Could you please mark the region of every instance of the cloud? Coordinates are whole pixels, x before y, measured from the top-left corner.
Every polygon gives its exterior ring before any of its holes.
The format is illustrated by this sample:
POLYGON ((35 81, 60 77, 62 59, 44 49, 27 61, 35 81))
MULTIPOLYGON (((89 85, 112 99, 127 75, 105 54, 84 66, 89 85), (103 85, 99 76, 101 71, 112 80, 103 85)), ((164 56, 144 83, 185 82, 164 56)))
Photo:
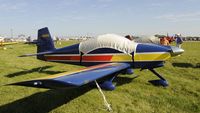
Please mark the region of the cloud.
POLYGON ((96 0, 99 2, 113 2, 113 0, 96 0))
POLYGON ((151 3, 150 6, 155 7, 160 7, 164 5, 161 3, 151 3))
POLYGON ((0 11, 4 11, 8 12, 6 11, 10 12, 11 11, 20 12, 24 11, 26 6, 27 6, 27 4, 22 2, 23 3, 8 3, 4 2, 6 3, 1 3, 0 6, 0 11))
POLYGON ((182 14, 184 13, 180 14, 169 14, 161 15, 154 18, 156 19, 160 19, 167 20, 172 22, 187 21, 191 21, 200 20, 200 12, 196 12, 192 13, 186 13, 182 14))
POLYGON ((184 0, 187 2, 195 2, 200 0, 184 0))

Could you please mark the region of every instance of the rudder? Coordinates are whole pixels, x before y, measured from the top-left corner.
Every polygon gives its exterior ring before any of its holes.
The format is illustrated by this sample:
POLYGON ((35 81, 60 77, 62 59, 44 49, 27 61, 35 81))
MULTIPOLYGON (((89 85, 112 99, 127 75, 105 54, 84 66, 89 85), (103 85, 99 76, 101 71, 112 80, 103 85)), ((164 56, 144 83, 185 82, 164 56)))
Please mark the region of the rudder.
MULTIPOLYGON (((37 42, 38 40, 37 45, 37 53, 49 51, 56 49, 55 48, 53 40, 47 27, 43 28, 38 30, 38 37, 37 42)), ((43 58, 44 60, 43 55, 38 55, 37 58, 43 60, 43 58)))

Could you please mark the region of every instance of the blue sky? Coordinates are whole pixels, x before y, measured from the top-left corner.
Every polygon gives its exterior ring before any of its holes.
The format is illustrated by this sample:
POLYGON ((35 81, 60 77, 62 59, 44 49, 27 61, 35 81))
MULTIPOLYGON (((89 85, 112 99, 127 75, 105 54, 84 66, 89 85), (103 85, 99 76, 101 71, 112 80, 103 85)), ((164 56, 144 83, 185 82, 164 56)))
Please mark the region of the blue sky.
POLYGON ((15 36, 19 34, 23 34, 27 35, 36 36, 39 28, 47 26, 50 30, 53 35, 63 36, 76 35, 95 35, 107 33, 115 33, 123 35, 127 34, 142 35, 152 35, 157 33, 164 34, 168 33, 171 34, 176 33, 180 33, 183 35, 194 35, 199 36, 200 26, 200 0, 0 0, 0 35, 5 35, 10 36, 10 30, 12 29, 15 36))

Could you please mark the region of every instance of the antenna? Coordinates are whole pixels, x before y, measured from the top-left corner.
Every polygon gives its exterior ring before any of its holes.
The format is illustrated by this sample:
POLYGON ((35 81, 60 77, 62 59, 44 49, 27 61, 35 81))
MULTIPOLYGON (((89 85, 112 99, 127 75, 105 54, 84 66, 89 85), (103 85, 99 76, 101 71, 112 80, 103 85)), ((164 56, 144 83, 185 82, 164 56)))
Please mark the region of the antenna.
POLYGON ((10 31, 11 35, 11 38, 13 38, 13 31, 12 27, 10 31))

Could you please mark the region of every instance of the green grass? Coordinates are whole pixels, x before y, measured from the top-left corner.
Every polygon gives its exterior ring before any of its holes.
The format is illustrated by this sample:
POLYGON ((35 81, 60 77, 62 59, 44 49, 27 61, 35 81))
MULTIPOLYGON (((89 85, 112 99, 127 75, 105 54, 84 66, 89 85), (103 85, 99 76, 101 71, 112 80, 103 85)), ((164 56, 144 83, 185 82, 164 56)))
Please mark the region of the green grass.
MULTIPOLYGON (((104 106, 102 98, 100 94, 96 88, 87 87, 83 87, 71 90, 52 90, 32 88, 16 86, 2 86, 6 84, 42 77, 66 71, 76 70, 82 68, 82 66, 78 66, 40 61, 32 57, 20 58, 16 56, 28 53, 35 53, 36 49, 34 45, 17 44, 8 46, 6 50, 0 49, 0 109, 0 113, 44 113, 48 112, 55 113, 104 113, 108 112, 104 106), (43 67, 41 71, 39 67, 43 67)), ((113 91, 104 91, 108 101, 111 105, 114 113, 200 113, 200 68, 198 63, 200 63, 200 42, 185 42, 183 46, 185 53, 178 57, 173 58, 166 62, 164 67, 155 69, 167 79, 170 84, 170 86, 166 88, 160 87, 156 87, 147 82, 148 80, 157 79, 152 73, 146 70, 143 71, 135 70, 135 74, 140 76, 134 79, 134 75, 119 75, 115 81, 117 82, 117 88, 113 91)), ((72 41, 64 42, 58 47, 78 42, 72 41)))

